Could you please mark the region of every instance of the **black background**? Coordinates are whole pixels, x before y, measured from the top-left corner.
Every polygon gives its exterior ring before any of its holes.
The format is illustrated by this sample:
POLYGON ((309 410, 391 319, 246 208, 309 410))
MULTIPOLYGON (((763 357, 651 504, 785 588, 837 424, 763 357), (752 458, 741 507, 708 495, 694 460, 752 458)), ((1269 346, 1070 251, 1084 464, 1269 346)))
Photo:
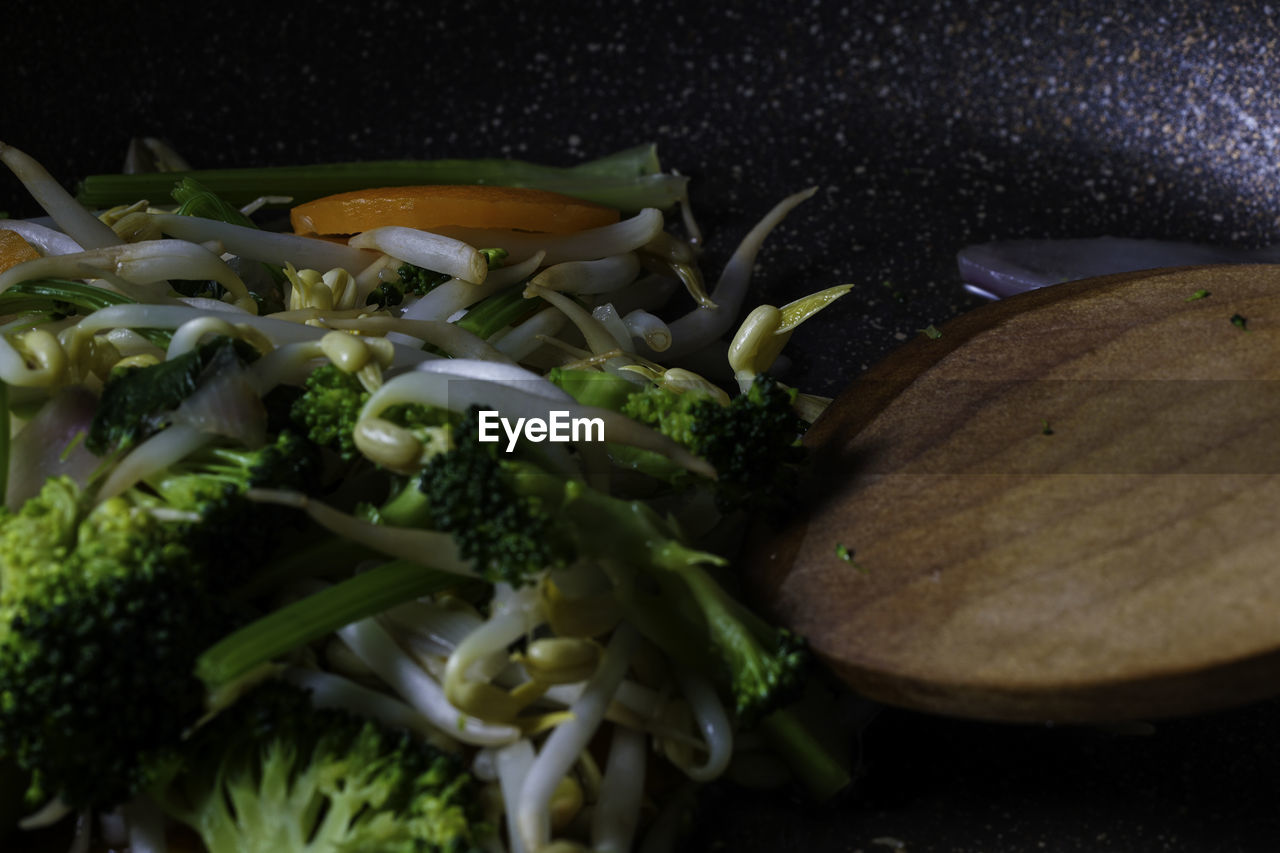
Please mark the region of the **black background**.
MULTIPOLYGON (((705 266, 711 276, 744 231, 780 197, 811 184, 821 188, 767 243, 756 274, 756 298, 779 303, 813 289, 854 281, 854 292, 797 335, 790 349, 800 385, 831 394, 900 342, 976 304, 959 289, 953 254, 966 243, 1009 237, 1110 235, 1190 239, 1240 246, 1266 245, 1277 231, 1277 141, 1280 136, 1276 11, 1264 4, 965 3, 688 3, 375 2, 359 4, 10 4, 0 20, 0 138, 37 157, 69 186, 83 174, 119 170, 130 136, 161 135, 198 167, 310 163, 377 158, 507 156, 563 165, 653 140, 666 166, 691 176, 694 208, 709 237, 705 266)), ((713 791, 689 849, 776 851, 923 851, 1260 851, 1280 848, 1273 704, 1199 718, 1157 723, 1153 734, 975 724, 885 710, 863 731, 863 771, 854 795, 825 811, 739 791, 713 791)), ((33 212, 15 180, 0 175, 0 208, 21 215, 33 212)))

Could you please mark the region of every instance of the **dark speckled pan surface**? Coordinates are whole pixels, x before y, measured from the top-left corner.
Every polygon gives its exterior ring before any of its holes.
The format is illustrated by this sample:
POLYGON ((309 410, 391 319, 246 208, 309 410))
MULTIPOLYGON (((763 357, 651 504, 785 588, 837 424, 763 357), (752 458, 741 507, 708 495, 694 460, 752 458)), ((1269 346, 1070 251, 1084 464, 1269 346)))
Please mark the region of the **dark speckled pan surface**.
MULTIPOLYGON (((1263 3, 1176 4, 944 2, 678 3, 372 2, 359 4, 21 4, 5 9, 0 27, 0 138, 33 154, 69 185, 81 174, 118 170, 131 135, 162 135, 198 167, 411 157, 506 156, 566 164, 646 141, 656 141, 666 165, 692 177, 694 207, 708 236, 707 269, 713 272, 754 219, 785 194, 815 184, 821 189, 776 232, 759 258, 756 297, 777 303, 818 287, 855 281, 856 290, 798 335, 789 350, 803 385, 832 394, 901 341, 974 305, 955 274, 954 253, 967 243, 1015 237, 1119 235, 1262 246, 1280 229, 1280 105, 1277 9, 1263 3)), ((1204 718, 1159 723, 1153 733, 988 726, 885 711, 863 732, 863 770, 856 793, 836 809, 818 810, 727 789, 712 792, 690 848, 753 851, 1263 851, 1280 846, 1274 798, 1280 778, 1276 707, 1269 704, 1204 718)), ((32 212, 15 181, 2 176, 0 210, 32 212)))

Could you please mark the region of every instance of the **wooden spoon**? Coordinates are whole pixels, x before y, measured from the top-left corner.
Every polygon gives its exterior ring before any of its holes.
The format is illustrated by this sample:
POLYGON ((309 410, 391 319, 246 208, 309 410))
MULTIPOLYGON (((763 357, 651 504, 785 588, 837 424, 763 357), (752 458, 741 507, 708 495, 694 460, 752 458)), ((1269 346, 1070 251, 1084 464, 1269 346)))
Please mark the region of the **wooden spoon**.
POLYGON ((786 624, 808 637, 816 654, 857 691, 883 702, 937 713, 1004 721, 1111 721, 1186 714, 1242 703, 1280 692, 1280 382, 1280 316, 1280 266, 1196 267, 1121 275, 1055 286, 982 307, 943 326, 941 338, 912 340, 853 384, 814 425, 808 437, 815 463, 806 513, 752 545, 747 571, 754 594, 786 624))

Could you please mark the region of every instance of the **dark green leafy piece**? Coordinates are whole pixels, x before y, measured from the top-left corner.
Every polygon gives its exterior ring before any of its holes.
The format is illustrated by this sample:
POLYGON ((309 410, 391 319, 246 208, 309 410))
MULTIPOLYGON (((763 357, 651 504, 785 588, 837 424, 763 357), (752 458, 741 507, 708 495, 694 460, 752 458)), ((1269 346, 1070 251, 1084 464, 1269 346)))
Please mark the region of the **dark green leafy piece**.
POLYGON ((250 218, 242 213, 239 209, 222 198, 192 177, 187 176, 181 178, 175 185, 171 193, 172 198, 180 205, 175 212, 180 215, 188 215, 251 228, 257 227, 250 218))
POLYGON ((242 342, 220 337, 211 339, 191 351, 151 366, 121 369, 112 373, 105 386, 86 440, 86 447, 95 454, 102 455, 112 450, 127 448, 164 427, 171 413, 200 386, 206 377, 235 361, 246 362, 256 358, 256 352, 242 342))
POLYGON ((406 293, 424 295, 450 279, 449 274, 436 272, 405 263, 398 268, 396 279, 381 282, 366 298, 366 304, 382 308, 394 307, 402 303, 406 293))

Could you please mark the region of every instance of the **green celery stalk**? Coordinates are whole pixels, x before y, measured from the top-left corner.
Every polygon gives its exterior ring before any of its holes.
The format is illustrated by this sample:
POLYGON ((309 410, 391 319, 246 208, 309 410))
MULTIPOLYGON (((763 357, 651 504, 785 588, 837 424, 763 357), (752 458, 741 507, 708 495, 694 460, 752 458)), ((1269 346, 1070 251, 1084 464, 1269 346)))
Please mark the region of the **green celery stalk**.
POLYGON ((331 194, 374 187, 439 184, 487 184, 545 189, 625 210, 637 210, 644 207, 668 209, 685 197, 687 178, 660 172, 655 148, 648 144, 571 167, 550 167, 517 160, 487 159, 395 160, 338 163, 303 166, 243 168, 136 174, 103 174, 86 176, 79 189, 78 200, 90 207, 103 207, 168 197, 176 182, 189 177, 232 204, 242 205, 262 196, 274 195, 289 196, 295 205, 331 194))
POLYGON ((364 572, 270 613, 234 632, 210 647, 197 659, 195 673, 211 691, 230 683, 261 665, 351 623, 420 597, 455 587, 468 579, 403 560, 396 560, 364 572))

